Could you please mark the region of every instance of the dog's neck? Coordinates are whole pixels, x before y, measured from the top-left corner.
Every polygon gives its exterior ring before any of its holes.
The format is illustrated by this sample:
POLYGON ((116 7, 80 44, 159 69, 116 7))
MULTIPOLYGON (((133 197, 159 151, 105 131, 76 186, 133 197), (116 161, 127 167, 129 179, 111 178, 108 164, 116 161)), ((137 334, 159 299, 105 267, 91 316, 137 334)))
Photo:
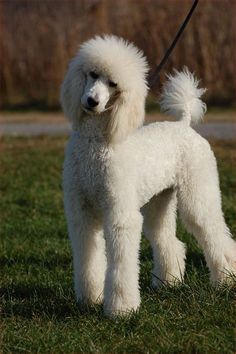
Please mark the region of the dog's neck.
MULTIPOLYGON (((122 143, 122 141, 126 140, 128 136, 141 127, 144 124, 141 124, 138 126, 128 127, 127 134, 119 134, 119 130, 117 135, 112 136, 110 123, 111 117, 109 112, 99 115, 92 115, 85 113, 82 115, 78 124, 74 130, 78 131, 81 138, 86 139, 93 140, 99 142, 108 146, 113 146, 122 143)), ((118 132, 115 130, 115 134, 118 132)), ((115 127, 116 130, 116 124, 115 127)))
POLYGON ((106 140, 105 134, 107 123, 108 125, 108 116, 106 115, 93 115, 95 116, 84 114, 81 120, 77 130, 78 130, 79 134, 82 138, 93 139, 97 140, 98 141, 105 142, 106 140))

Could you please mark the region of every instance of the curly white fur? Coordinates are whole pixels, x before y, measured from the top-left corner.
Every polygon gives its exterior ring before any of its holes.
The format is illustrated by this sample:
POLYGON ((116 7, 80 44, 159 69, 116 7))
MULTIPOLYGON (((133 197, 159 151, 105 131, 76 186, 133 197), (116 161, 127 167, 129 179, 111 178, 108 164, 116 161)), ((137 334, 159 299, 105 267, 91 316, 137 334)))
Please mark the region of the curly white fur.
POLYGON ((63 182, 65 210, 73 253, 75 290, 78 301, 95 303, 103 301, 106 314, 112 316, 129 312, 138 308, 140 304, 139 281, 139 250, 142 227, 153 248, 154 264, 153 275, 153 285, 158 286, 164 283, 175 284, 183 280, 185 268, 185 245, 176 238, 176 216, 177 202, 181 218, 189 231, 194 235, 203 249, 211 275, 211 280, 215 283, 227 280, 230 272, 235 273, 236 246, 225 223, 221 207, 221 199, 216 161, 207 141, 197 134, 189 125, 190 119, 198 120, 203 114, 205 107, 200 98, 203 90, 197 88, 197 82, 187 70, 169 77, 162 96, 162 108, 178 116, 183 121, 155 123, 143 127, 145 98, 147 94, 146 74, 147 70, 146 60, 141 52, 132 45, 114 36, 106 36, 93 39, 85 43, 71 63, 62 86, 61 99, 64 112, 72 120, 74 131, 69 140, 64 163, 63 182), (88 106, 91 98, 96 100, 96 107, 88 106))
POLYGON ((206 111, 206 104, 200 100, 201 96, 205 93, 206 89, 202 88, 198 88, 199 81, 195 78, 193 74, 186 68, 181 72, 175 70, 175 76, 167 75, 168 79, 164 85, 160 101, 161 110, 170 114, 174 116, 180 120, 184 120, 188 124, 192 123, 197 124, 203 117, 206 111))

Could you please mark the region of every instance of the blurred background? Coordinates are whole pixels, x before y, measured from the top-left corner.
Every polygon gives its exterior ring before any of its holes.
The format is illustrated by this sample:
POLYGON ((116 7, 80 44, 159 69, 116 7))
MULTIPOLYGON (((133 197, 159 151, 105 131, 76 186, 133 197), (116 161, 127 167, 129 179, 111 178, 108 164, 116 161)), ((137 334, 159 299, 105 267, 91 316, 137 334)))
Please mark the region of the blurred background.
MULTIPOLYGON (((175 35, 190 8, 192 2, 188 0, 13 0, 0 0, 0 109, 30 108, 43 109, 59 109, 59 88, 69 61, 75 54, 80 44, 85 40, 97 34, 112 33, 132 41, 143 50, 148 59, 151 68, 158 64, 175 35)), ((235 47, 236 27, 235 23, 236 1, 232 0, 206 1, 201 0, 198 5, 190 22, 170 58, 157 84, 157 92, 165 73, 175 68, 179 69, 186 65, 201 78, 204 86, 208 88, 206 98, 207 104, 221 106, 233 106, 236 102, 236 83, 235 66, 236 58, 235 47)))

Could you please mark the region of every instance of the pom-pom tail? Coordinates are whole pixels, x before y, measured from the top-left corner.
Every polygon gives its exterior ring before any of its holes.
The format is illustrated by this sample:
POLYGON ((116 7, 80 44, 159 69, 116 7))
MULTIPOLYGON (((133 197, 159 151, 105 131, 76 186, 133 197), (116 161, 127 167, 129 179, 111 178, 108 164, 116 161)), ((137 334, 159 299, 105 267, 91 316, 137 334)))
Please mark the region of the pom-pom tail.
POLYGON ((186 67, 182 72, 175 70, 173 75, 168 75, 168 81, 164 84, 162 93, 160 98, 160 102, 161 110, 169 114, 175 116, 179 120, 183 121, 190 125, 191 124, 195 125, 202 119, 206 111, 206 104, 201 100, 201 96, 205 93, 206 89, 198 87, 199 81, 194 76, 186 67))

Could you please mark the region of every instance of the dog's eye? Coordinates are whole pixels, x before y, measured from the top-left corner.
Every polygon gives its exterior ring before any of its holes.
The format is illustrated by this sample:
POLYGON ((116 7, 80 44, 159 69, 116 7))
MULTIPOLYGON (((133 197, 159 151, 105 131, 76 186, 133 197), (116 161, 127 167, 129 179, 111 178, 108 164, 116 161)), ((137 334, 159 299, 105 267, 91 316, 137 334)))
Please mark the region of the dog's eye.
POLYGON ((112 87, 117 87, 117 83, 113 82, 114 81, 109 81, 109 86, 112 87))
POLYGON ((89 73, 90 75, 93 79, 98 79, 99 75, 96 73, 92 71, 89 73))

